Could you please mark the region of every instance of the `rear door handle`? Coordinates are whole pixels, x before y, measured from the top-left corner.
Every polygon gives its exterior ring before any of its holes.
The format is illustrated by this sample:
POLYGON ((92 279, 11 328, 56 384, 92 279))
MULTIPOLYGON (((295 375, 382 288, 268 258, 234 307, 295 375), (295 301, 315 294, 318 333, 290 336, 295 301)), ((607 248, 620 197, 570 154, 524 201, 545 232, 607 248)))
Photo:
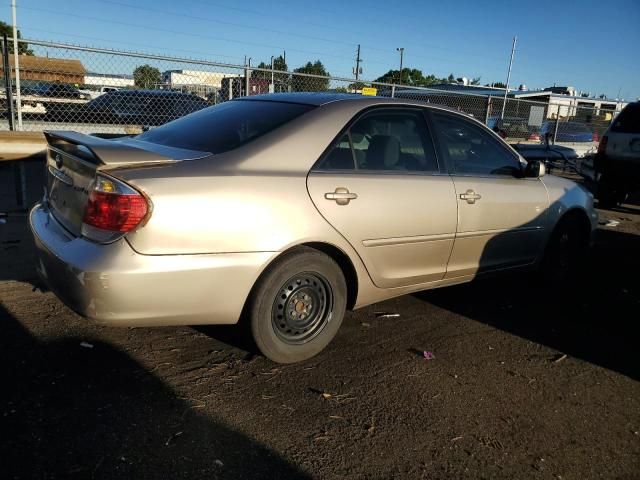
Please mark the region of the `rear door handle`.
POLYGON ((481 195, 477 194, 474 190, 470 189, 469 188, 466 192, 459 195, 459 199, 466 200, 468 204, 473 204, 478 200, 482 198, 481 195))
POLYGON ((358 198, 357 194, 350 192, 347 188, 341 187, 337 187, 334 192, 329 192, 324 195, 325 199, 335 201, 339 205, 347 205, 350 201, 358 198))

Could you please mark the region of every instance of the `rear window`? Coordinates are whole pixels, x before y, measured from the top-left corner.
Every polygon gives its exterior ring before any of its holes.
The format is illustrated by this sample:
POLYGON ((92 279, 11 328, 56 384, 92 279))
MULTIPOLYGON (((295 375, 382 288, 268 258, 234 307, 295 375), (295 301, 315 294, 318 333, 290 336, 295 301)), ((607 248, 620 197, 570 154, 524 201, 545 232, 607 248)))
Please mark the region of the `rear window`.
POLYGON ((252 100, 250 101, 231 101, 201 110, 139 135, 138 139, 167 146, 213 153, 221 153, 231 150, 263 135, 311 110, 316 107, 308 105, 252 100))
POLYGON ((628 104, 614 120, 610 130, 611 132, 622 133, 640 133, 640 103, 628 104))

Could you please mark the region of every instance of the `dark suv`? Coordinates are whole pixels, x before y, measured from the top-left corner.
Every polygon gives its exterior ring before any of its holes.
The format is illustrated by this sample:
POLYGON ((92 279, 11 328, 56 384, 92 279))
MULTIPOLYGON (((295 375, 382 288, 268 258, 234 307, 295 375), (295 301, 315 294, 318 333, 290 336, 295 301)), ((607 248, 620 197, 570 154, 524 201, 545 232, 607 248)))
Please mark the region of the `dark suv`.
POLYGON ((20 93, 23 95, 28 95, 41 96, 50 98, 73 99, 89 99, 88 95, 81 93, 75 86, 68 84, 57 82, 47 83, 42 82, 38 83, 33 83, 22 88, 20 93))
POLYGON ((623 202, 630 193, 640 188, 640 101, 629 104, 619 113, 603 136, 600 142, 595 162, 598 185, 597 196, 602 207, 610 207, 623 202))
POLYGON ((193 94, 163 90, 119 90, 106 93, 83 105, 74 105, 62 107, 55 112, 50 112, 49 119, 59 121, 66 121, 76 123, 88 123, 153 126, 157 126, 209 106, 205 100, 193 94))

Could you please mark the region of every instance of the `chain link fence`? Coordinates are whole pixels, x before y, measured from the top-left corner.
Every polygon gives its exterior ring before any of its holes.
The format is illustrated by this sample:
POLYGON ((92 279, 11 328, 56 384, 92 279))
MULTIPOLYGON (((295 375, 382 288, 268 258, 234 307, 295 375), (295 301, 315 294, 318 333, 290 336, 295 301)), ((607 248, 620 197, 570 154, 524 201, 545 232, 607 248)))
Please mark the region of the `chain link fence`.
POLYGON ((485 124, 511 143, 542 144, 545 140, 572 148, 581 156, 595 152, 599 140, 617 112, 573 97, 558 100, 548 95, 548 101, 535 101, 519 98, 511 91, 505 100, 503 89, 482 88, 482 93, 454 91, 457 86, 445 85, 429 88, 361 81, 348 78, 327 77, 191 59, 87 47, 34 40, 24 40, 35 55, 19 57, 20 101, 18 105, 13 55, 3 55, 2 73, 5 80, 0 92, 0 129, 18 129, 30 131, 60 129, 107 134, 136 134, 206 107, 244 96, 277 92, 327 92, 369 94, 414 100, 447 106, 472 116, 485 124), (22 118, 12 123, 13 116, 22 118))

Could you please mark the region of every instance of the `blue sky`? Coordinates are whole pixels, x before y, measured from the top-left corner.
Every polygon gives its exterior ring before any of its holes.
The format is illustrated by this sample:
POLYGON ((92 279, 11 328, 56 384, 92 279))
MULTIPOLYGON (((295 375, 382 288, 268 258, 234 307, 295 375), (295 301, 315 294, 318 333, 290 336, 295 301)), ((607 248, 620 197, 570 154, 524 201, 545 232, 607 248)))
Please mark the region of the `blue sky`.
MULTIPOLYGON (((457 76, 480 77, 482 83, 505 80, 512 37, 517 34, 518 40, 511 85, 525 84, 530 88, 540 88, 554 84, 575 86, 578 90, 615 97, 619 94, 628 101, 640 97, 640 0, 585 1, 539 0, 535 2, 499 1, 394 1, 371 0, 364 2, 289 0, 244 0, 240 2, 224 0, 17 0, 19 26, 25 38, 30 38, 221 61, 229 63, 242 63, 245 55, 252 57, 254 65, 286 50, 288 67, 295 68, 309 60, 320 59, 332 75, 351 76, 357 43, 362 45, 363 79, 373 79, 399 64, 398 47, 405 47, 405 66, 442 76, 453 73, 457 76)), ((7 1, 0 15, 3 21, 10 23, 11 11, 7 1)))

